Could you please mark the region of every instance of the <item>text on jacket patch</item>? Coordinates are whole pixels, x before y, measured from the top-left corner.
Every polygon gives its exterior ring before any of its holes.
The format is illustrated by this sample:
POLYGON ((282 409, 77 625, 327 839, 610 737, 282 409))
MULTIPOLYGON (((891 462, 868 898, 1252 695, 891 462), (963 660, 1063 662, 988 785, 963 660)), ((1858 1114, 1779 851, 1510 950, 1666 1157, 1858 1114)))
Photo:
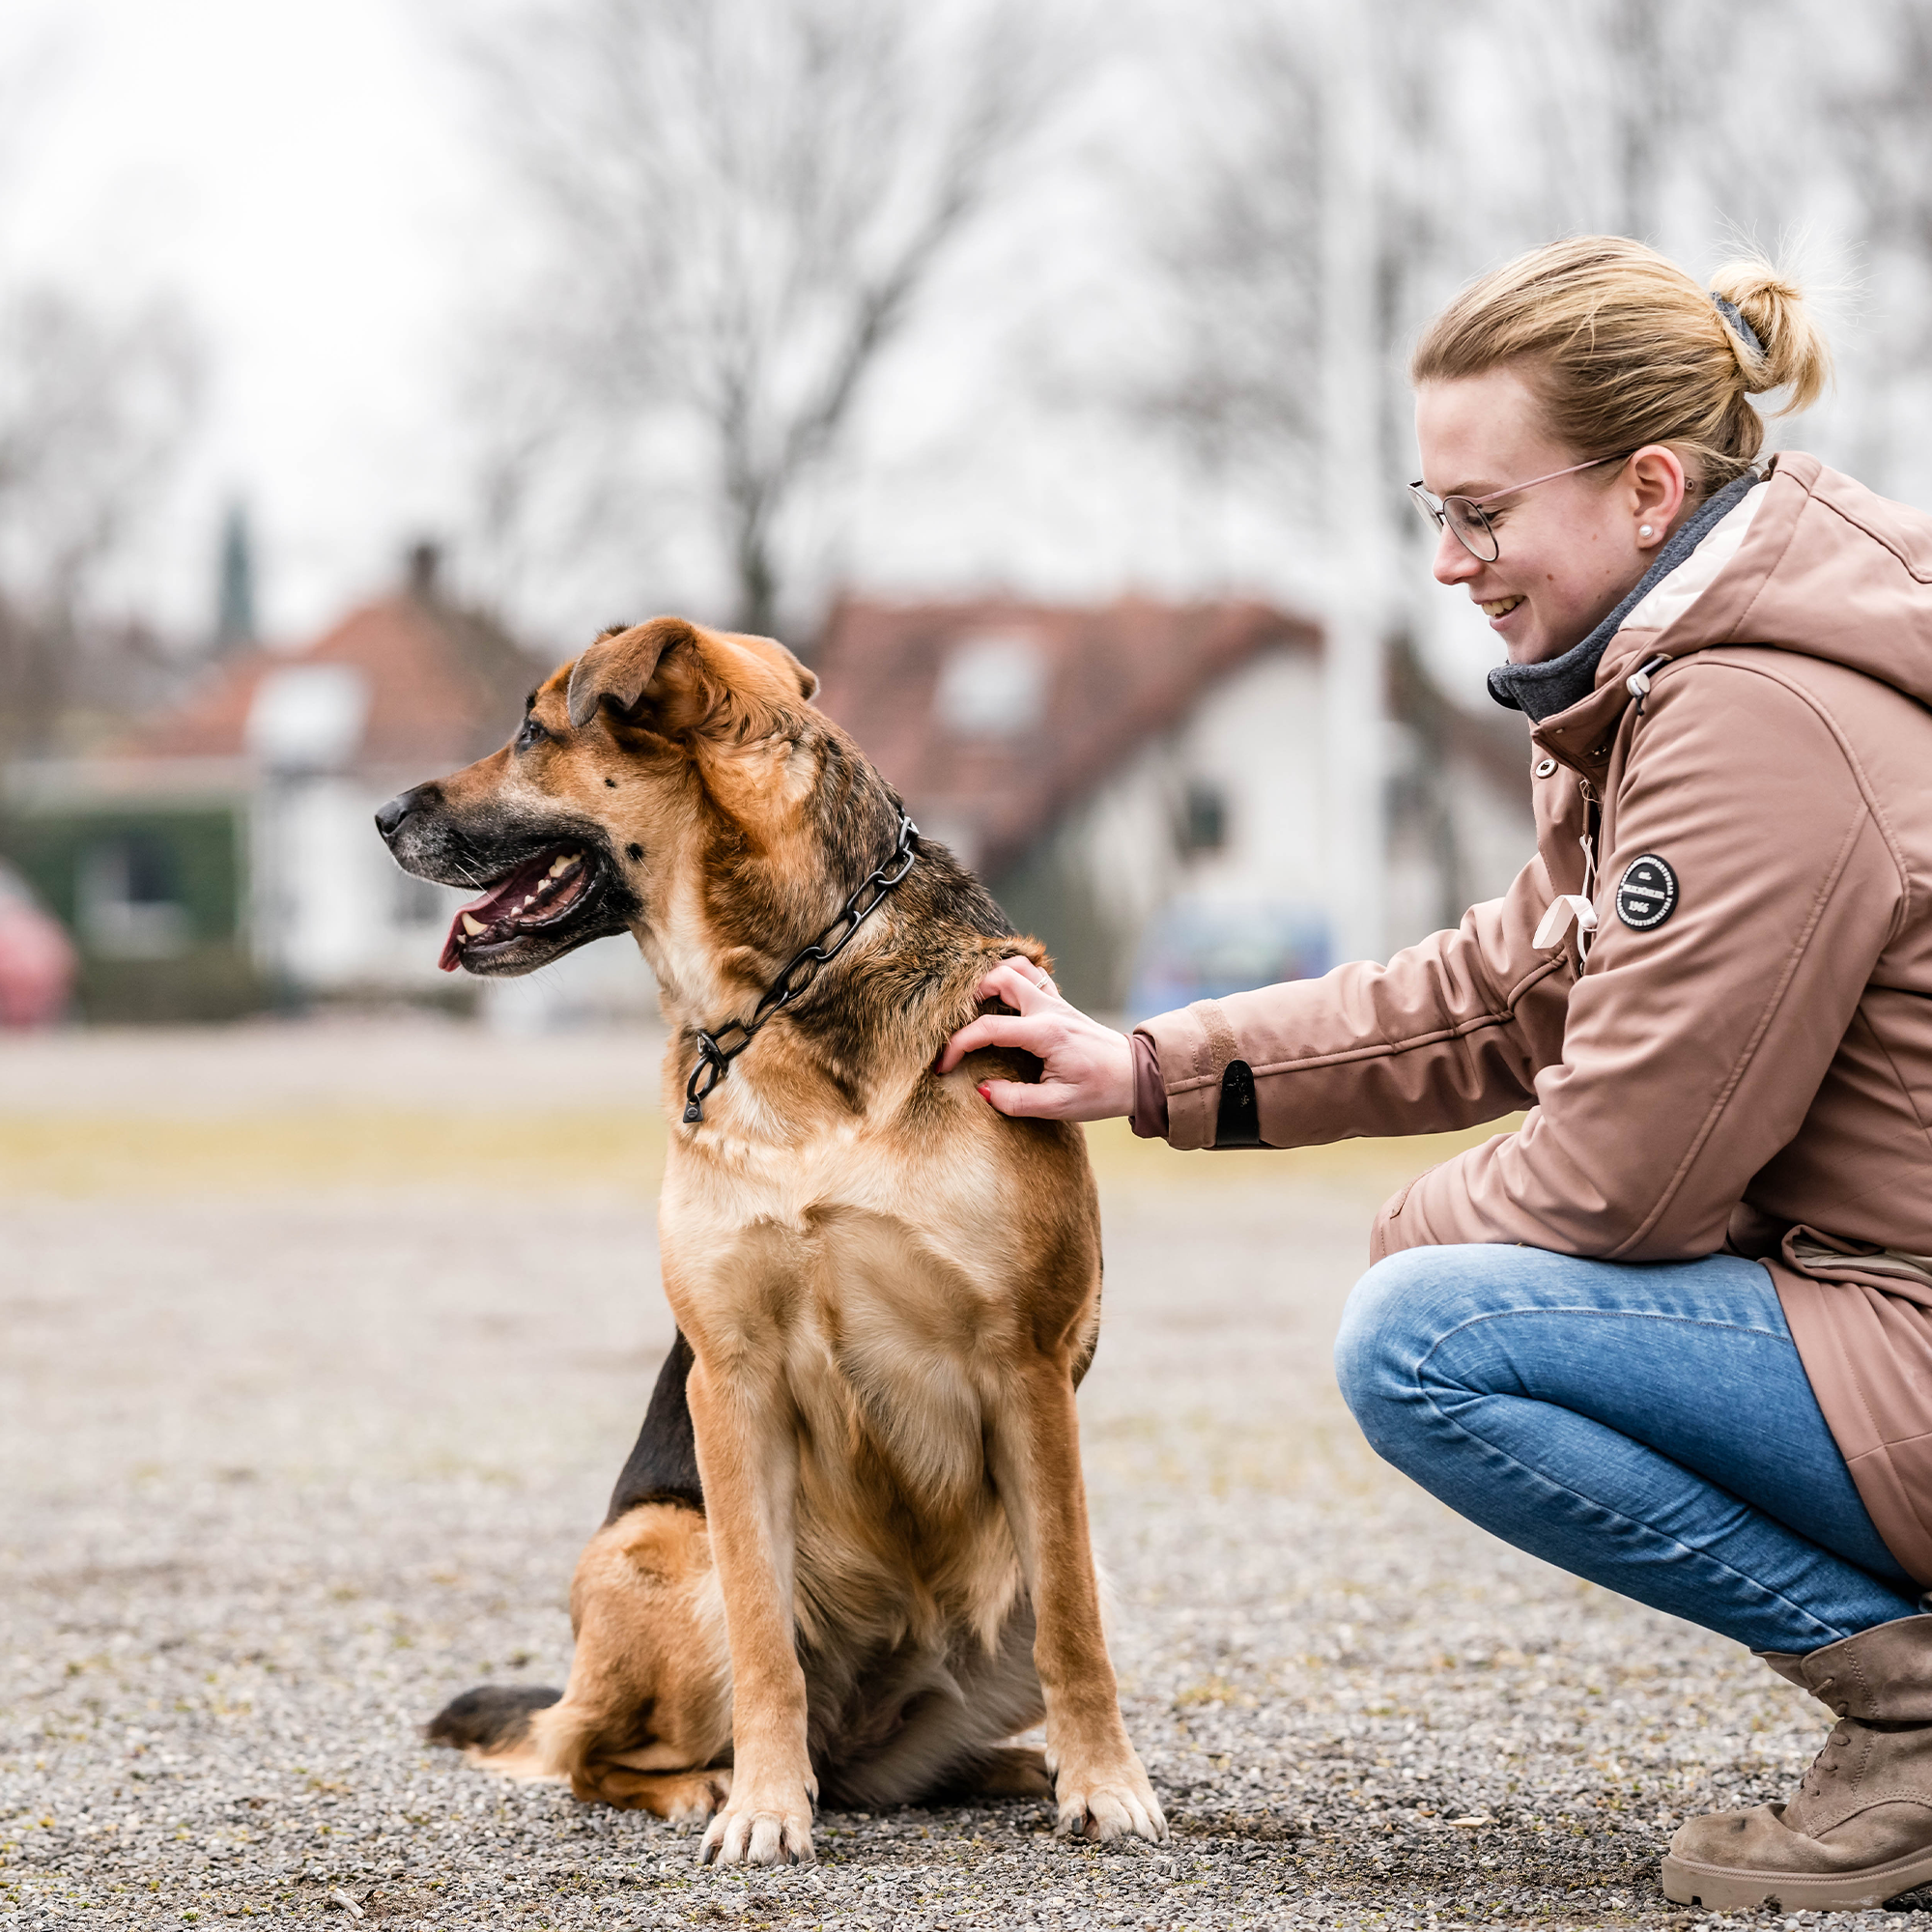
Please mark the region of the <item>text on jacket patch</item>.
POLYGON ((1668 863, 1655 854, 1645 854, 1630 863, 1617 888, 1615 901, 1617 913, 1625 924, 1638 930, 1650 930, 1662 924, 1676 908, 1680 895, 1679 880, 1668 863))

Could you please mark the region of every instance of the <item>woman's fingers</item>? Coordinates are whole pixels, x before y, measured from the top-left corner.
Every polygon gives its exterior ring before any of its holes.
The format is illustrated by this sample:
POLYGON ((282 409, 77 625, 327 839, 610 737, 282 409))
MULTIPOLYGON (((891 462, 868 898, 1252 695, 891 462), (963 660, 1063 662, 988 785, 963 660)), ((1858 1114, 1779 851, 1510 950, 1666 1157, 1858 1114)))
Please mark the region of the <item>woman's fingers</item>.
POLYGON ((934 1066, 940 1076, 952 1071, 968 1054, 986 1047, 1007 1047, 1029 1053, 1042 1064, 1038 1083, 988 1079, 978 1090, 999 1113, 1017 1118, 1094 1120, 1128 1112, 1132 1101, 1132 1048, 1123 1037, 1091 1019, 1062 998, 1049 974, 1024 957, 1009 957, 989 969, 978 987, 978 998, 1014 1008, 1016 1012, 980 1015, 952 1037, 934 1066))
POLYGON ((998 1112, 1009 1118, 1062 1118, 1065 1088, 995 1079, 980 1083, 979 1090, 982 1097, 998 1112))
POLYGON ((977 1018, 951 1037, 934 1070, 942 1075, 952 1071, 967 1054, 987 1046, 1012 1046, 1031 1053, 1044 1061, 1056 1031, 1056 1022, 1041 1015, 987 1014, 977 1018))
POLYGON ((1053 981, 1041 969, 1023 959, 1008 958, 992 968, 979 985, 978 995, 980 1000, 1002 999, 1017 1008, 1023 1015, 1035 1011, 1046 1000, 1059 1001, 1059 995, 1053 981))

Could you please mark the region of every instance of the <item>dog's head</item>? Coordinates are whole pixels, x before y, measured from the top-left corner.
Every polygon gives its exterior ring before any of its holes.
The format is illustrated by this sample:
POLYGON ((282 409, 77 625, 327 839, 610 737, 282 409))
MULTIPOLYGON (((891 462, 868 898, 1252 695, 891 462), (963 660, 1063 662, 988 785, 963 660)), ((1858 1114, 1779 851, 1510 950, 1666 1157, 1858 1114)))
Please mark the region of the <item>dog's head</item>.
MULTIPOLYGON (((453 775, 405 791, 377 813, 377 826, 403 868, 440 883, 484 889, 455 919, 442 956, 443 967, 492 975, 525 974, 597 937, 631 928, 644 940, 662 973, 680 933, 702 929, 705 952, 733 942, 711 914, 727 898, 749 922, 789 931, 826 869, 798 849, 801 839, 822 838, 835 813, 822 793, 829 746, 862 767, 834 726, 809 705, 817 681, 783 646, 770 639, 707 631, 677 617, 662 617, 604 636, 532 693, 520 729, 506 748, 453 775)), ((890 809, 874 776, 868 788, 880 794, 867 819, 890 809)))

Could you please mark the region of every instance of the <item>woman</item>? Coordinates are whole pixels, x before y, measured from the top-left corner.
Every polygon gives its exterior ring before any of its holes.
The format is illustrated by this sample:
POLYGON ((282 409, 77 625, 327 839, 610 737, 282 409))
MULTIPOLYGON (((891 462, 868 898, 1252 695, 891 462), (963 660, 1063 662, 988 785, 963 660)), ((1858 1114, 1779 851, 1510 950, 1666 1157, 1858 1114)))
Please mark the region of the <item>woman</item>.
POLYGON ((1469 288, 1426 330, 1413 359, 1425 508, 1440 531, 1434 574, 1479 604, 1508 650, 1492 692, 1529 715, 1539 851, 1505 896, 1398 956, 1157 1016, 1125 1039, 1068 1007, 1037 968, 1009 960, 983 985, 1019 1014, 979 1018, 948 1049, 1010 1043, 1044 1062, 1041 1083, 981 1090, 1002 1113, 1089 1120, 1122 1114, 1181 1149, 1460 1128, 1526 1106, 1524 1125, 1433 1169, 1383 1208, 1335 1350, 1342 1389, 1375 1448, 1463 1515, 1553 1564, 1746 1643, 1841 1719, 1791 1802, 1687 1822, 1663 1864, 1668 1895, 1711 1907, 1873 1904, 1932 1878, 1932 1616, 1918 1613, 1932 1562, 1932 522, 1798 454, 1756 470, 1763 426, 1747 396, 1784 386, 1792 410, 1816 396, 1829 363, 1796 289, 1762 262, 1730 267, 1709 290, 1636 242, 1593 237, 1542 248, 1469 288))

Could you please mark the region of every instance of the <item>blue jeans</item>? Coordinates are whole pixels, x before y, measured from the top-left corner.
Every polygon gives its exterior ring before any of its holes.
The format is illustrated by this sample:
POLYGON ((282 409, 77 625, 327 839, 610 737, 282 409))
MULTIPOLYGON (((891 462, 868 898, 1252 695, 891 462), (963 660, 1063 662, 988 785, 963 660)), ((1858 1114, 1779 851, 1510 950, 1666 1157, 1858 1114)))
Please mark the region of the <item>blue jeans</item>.
POLYGON ((1374 1449, 1445 1503, 1512 1545, 1574 1574, 1757 1649, 1800 1654, 1918 1610, 1918 1589, 1882 1544, 1823 1418, 1765 1268, 1728 1255, 1681 1264, 1630 1264, 1579 1260, 1520 1246, 1465 1245, 1407 1250, 1376 1264, 1352 1292, 1334 1349, 1340 1387, 1374 1449))

